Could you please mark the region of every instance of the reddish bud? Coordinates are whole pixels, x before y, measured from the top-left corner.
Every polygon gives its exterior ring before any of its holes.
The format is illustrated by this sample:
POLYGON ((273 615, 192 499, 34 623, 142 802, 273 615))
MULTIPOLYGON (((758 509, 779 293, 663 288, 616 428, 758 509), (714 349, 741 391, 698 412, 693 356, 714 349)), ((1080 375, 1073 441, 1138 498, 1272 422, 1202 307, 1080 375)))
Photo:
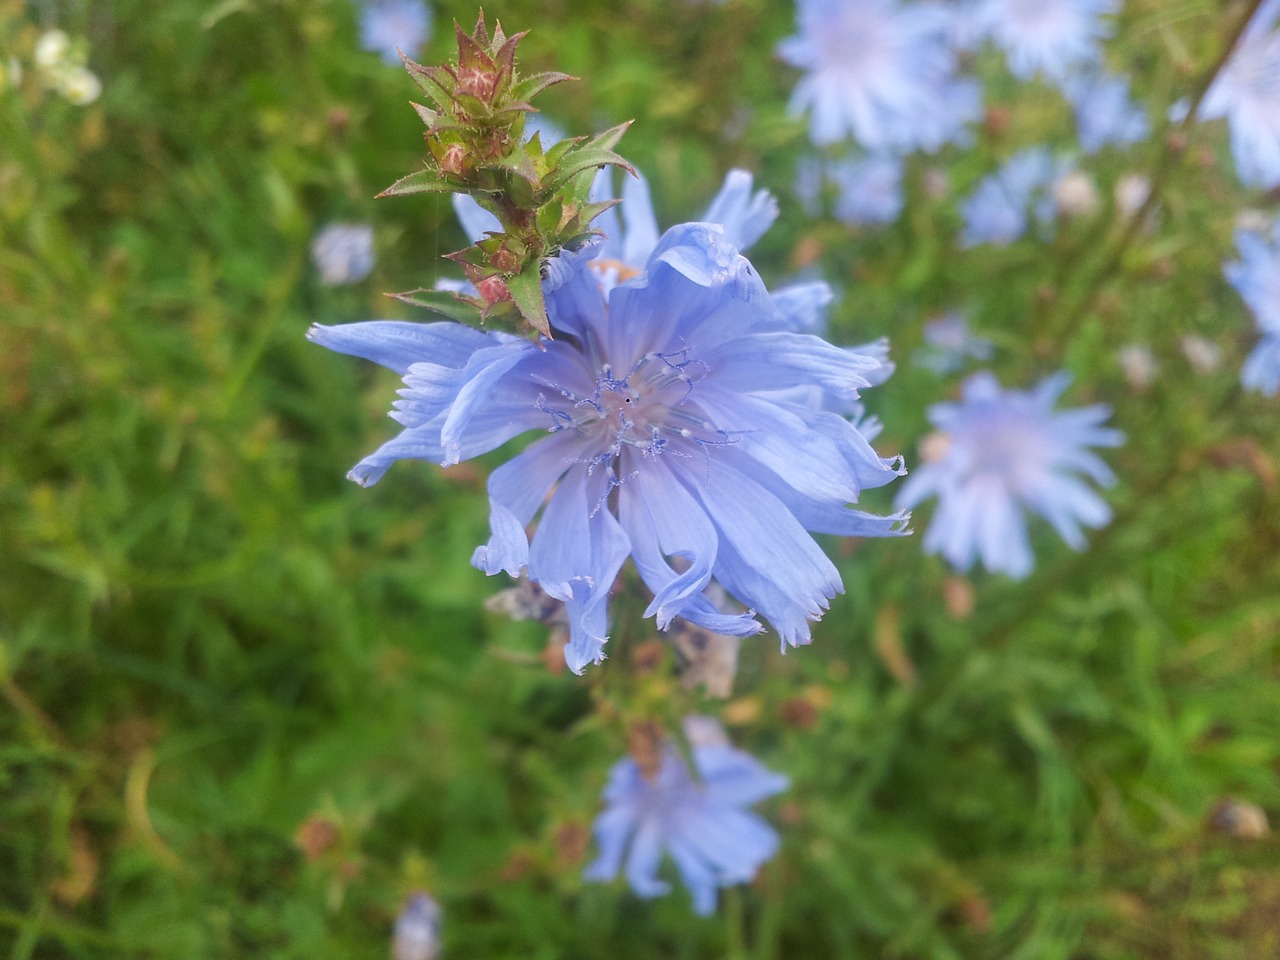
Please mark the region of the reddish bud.
POLYGON ((492 99, 497 85, 497 75, 487 70, 472 67, 458 69, 458 91, 487 103, 492 99))
POLYGON ((476 282, 477 291, 487 304, 491 306, 497 303, 512 300, 511 293, 505 281, 500 276, 490 276, 476 282))

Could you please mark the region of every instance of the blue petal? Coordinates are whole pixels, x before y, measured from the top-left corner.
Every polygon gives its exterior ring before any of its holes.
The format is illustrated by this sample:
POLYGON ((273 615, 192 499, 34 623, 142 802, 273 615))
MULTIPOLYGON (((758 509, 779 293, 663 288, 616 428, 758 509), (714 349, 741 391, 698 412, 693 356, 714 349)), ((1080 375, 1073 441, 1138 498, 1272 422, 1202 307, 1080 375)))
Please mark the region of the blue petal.
POLYGON ((348 478, 366 488, 377 483, 393 463, 402 459, 421 459, 439 462, 443 456, 443 450, 439 442, 438 428, 427 427, 407 429, 381 446, 373 453, 364 458, 347 474, 348 478))
POLYGON ((777 199, 767 190, 752 192, 753 178, 749 171, 734 169, 727 174, 720 190, 712 201, 702 219, 707 222, 723 225, 725 238, 741 250, 748 248, 766 232, 777 218, 779 213, 777 199))
POLYGON ((493 336, 456 323, 420 323, 397 321, 368 321, 334 326, 313 325, 307 333, 308 339, 336 352, 368 359, 404 375, 413 363, 424 361, 455 368, 463 366, 476 350, 495 344, 493 336))
POLYGON ((655 616, 658 629, 666 630, 672 618, 680 615, 693 598, 700 596, 710 581, 717 547, 717 535, 703 508, 672 476, 662 457, 643 464, 619 491, 618 505, 621 522, 631 542, 633 556, 640 575, 655 596, 643 615, 655 616), (678 574, 666 560, 666 556, 681 556, 690 562, 686 570, 678 574))
POLYGON ((576 434, 566 431, 538 441, 516 457, 496 469, 488 479, 488 491, 491 508, 490 520, 492 535, 488 543, 476 548, 471 563, 490 576, 502 569, 513 577, 518 576, 528 560, 528 540, 525 530, 555 484, 568 469, 576 453, 581 451, 582 440, 576 434))
POLYGON ((670 885, 657 879, 657 870, 662 851, 663 839, 659 822, 651 817, 640 822, 626 860, 626 879, 635 893, 644 898, 651 898, 663 895, 670 891, 670 885))
POLYGON ((465 383, 459 391, 441 428, 441 443, 447 453, 443 464, 448 465, 459 462, 465 431, 473 415, 485 404, 492 401, 493 390, 511 369, 538 351, 529 341, 518 340, 475 352, 465 368, 465 383))
POLYGON ((879 370, 880 363, 873 358, 836 347, 816 336, 781 332, 771 332, 739 336, 719 344, 699 357, 713 371, 717 387, 749 393, 767 385, 770 390, 817 383, 836 397, 857 398, 859 389, 870 385, 865 374, 879 370))
POLYGON ((528 562, 528 576, 554 598, 565 601, 572 637, 565 649, 566 662, 574 673, 581 673, 587 664, 603 660, 608 596, 615 579, 630 550, 629 539, 606 505, 613 480, 609 472, 592 465, 578 464, 571 468, 549 501, 531 545, 528 562))
POLYGON ((807 643, 810 635, 805 619, 819 619, 831 597, 843 589, 838 572, 781 501, 750 477, 721 462, 716 465, 709 482, 687 470, 680 478, 703 504, 719 533, 721 542, 714 576, 742 602, 759 610, 773 625, 786 644, 807 643))

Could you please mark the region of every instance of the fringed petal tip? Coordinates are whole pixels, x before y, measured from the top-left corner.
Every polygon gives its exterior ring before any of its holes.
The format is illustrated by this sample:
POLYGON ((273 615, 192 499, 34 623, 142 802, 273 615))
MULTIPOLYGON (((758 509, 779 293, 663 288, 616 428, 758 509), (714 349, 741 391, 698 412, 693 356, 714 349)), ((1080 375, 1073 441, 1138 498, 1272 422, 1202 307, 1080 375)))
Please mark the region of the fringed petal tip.
POLYGON ((609 638, 605 636, 573 639, 564 644, 563 651, 566 665, 575 676, 582 676, 587 666, 601 664, 607 657, 604 647, 609 638))

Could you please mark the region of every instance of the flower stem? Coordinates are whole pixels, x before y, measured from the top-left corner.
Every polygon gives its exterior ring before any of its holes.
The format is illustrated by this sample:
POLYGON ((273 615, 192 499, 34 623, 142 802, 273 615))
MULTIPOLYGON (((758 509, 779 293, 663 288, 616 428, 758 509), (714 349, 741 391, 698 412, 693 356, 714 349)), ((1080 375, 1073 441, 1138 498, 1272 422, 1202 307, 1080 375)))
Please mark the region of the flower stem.
POLYGON ((745 940, 745 913, 742 889, 738 886, 724 887, 724 912, 726 928, 727 960, 749 960, 745 940))
POLYGON ((1226 65, 1248 26, 1264 0, 1248 0, 1243 14, 1234 25, 1217 59, 1196 86, 1187 112, 1180 122, 1164 129, 1159 139, 1164 142, 1152 172, 1150 188, 1142 204, 1128 217, 1115 241, 1105 251, 1100 264, 1081 295, 1066 312, 1062 319, 1050 323, 1059 345, 1069 343, 1093 308, 1102 289, 1119 272, 1124 255, 1139 231, 1159 202, 1169 176, 1183 154, 1184 134, 1196 121, 1198 112, 1214 82, 1226 65))

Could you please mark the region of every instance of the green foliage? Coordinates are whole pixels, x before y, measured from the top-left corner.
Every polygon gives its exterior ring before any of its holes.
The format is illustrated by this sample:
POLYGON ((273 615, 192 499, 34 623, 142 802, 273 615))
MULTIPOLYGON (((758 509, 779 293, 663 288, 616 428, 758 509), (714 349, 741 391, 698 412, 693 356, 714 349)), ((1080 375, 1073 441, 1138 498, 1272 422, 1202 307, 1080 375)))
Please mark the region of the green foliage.
MULTIPOLYGON (((927 318, 959 304, 997 345, 996 372, 1024 384, 1065 363, 1075 376, 1073 401, 1106 400, 1129 441, 1114 454, 1116 519, 1079 555, 1043 535, 1030 581, 953 577, 913 539, 831 545, 847 585, 809 647, 780 656, 768 637, 745 642, 736 696, 725 705, 678 689, 667 657, 651 675, 632 678, 647 636, 620 626, 608 661, 581 680, 544 667, 545 632, 486 613, 482 601, 498 588, 465 562, 486 531, 485 464, 397 469, 372 491, 345 482, 343 470, 391 433, 381 420, 397 381, 306 343, 309 324, 449 311, 431 289, 462 237, 440 197, 373 202, 377 189, 422 161, 404 73, 358 49, 354 7, 306 0, 31 5, 0 0, 0 60, 29 60, 38 30, 56 25, 85 40, 103 98, 77 107, 28 77, 0 94, 0 836, 0 956, 19 958, 382 958, 404 895, 425 887, 442 902, 449 959, 594 957, 1227 958, 1274 957, 1280 896, 1278 841, 1217 828, 1219 803, 1246 801, 1280 817, 1280 488, 1276 402, 1239 392, 1237 376, 1253 327, 1220 273, 1238 209, 1268 201, 1235 187, 1219 126, 1089 161, 1105 197, 1123 172, 1160 172, 1160 200, 1149 227, 1126 234, 1114 202, 1062 226, 1053 242, 955 252, 956 199, 1015 146, 1071 141, 1069 117, 1046 91, 1013 86, 984 61, 993 116, 971 149, 911 161, 906 212, 895 226, 863 233, 803 212, 788 190, 806 143, 784 106, 792 80, 771 54, 792 23, 787 4, 668 2, 508 2, 488 12, 522 28, 530 78, 568 70, 585 82, 549 88, 539 105, 575 135, 636 118, 627 155, 648 177, 664 224, 701 212, 729 165, 746 165, 783 200, 783 218, 752 254, 769 280, 812 266, 840 288, 833 340, 891 335, 899 372, 867 398, 888 427, 877 448, 909 453, 926 429, 924 409, 953 388, 909 363, 927 318), (707 921, 692 917, 684 892, 642 903, 620 885, 585 886, 586 835, 627 721, 658 704, 720 714, 736 740, 794 783, 764 810, 783 835, 783 852, 707 921), (366 283, 324 288, 306 259, 314 231, 336 218, 374 224, 379 265, 366 283), (1115 350, 1133 341, 1150 345, 1162 372, 1148 388, 1126 383, 1115 350), (1187 334, 1211 337, 1224 353, 1218 370, 1197 373, 1181 349, 1187 334)), ((1215 4, 1130 0, 1109 53, 1157 114, 1194 88, 1217 57, 1231 18, 1215 4)), ((437 33, 476 12, 456 2, 436 9, 437 33)), ((558 168, 584 171, 602 157, 581 147, 558 168)), ((439 35, 422 59, 440 62, 452 38, 439 35)))

